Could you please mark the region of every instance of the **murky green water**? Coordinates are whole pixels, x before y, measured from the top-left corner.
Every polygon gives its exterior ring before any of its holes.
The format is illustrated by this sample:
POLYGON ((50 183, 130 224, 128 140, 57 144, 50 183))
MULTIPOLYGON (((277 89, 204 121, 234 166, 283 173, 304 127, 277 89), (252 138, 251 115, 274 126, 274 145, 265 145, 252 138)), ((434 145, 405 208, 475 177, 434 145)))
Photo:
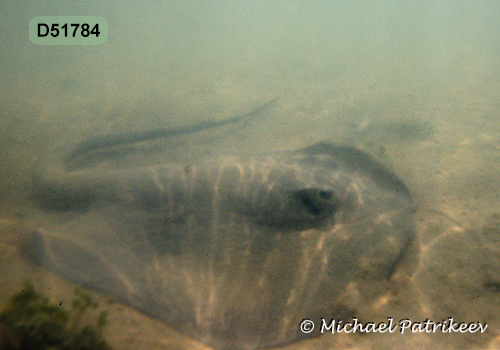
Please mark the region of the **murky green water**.
MULTIPOLYGON (((330 334, 290 345, 288 349, 343 348, 424 348, 485 349, 498 347, 500 264, 500 189, 500 5, 495 1, 470 2, 434 1, 260 1, 244 3, 225 1, 163 1, 134 2, 69 2, 52 1, 26 5, 11 0, 0 5, 0 175, 0 227, 1 231, 0 294, 3 301, 22 286, 23 279, 30 278, 56 300, 70 301, 74 285, 23 260, 16 249, 19 238, 43 224, 48 218, 29 201, 31 177, 36 161, 42 155, 93 135, 168 127, 231 117, 279 94, 281 100, 265 117, 240 126, 168 141, 168 159, 177 160, 232 153, 258 154, 272 151, 296 149, 322 140, 353 144, 379 157, 409 188, 416 204, 417 240, 394 275, 376 300, 353 297, 362 322, 386 322, 388 318, 441 322, 451 317, 457 322, 488 323, 486 333, 410 333, 330 334), (43 15, 88 15, 105 17, 109 26, 108 40, 101 46, 33 46, 28 37, 28 23, 33 17, 43 15)), ((111 312, 106 333, 115 349, 202 349, 200 345, 134 310, 98 295, 101 305, 111 312)))

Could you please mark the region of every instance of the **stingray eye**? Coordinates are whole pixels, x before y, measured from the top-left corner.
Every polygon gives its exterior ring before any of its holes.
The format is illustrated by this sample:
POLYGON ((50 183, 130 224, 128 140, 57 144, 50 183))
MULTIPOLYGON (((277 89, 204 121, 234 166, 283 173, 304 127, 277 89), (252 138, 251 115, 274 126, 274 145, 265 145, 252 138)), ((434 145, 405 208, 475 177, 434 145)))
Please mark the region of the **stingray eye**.
POLYGON ((299 197, 306 210, 311 214, 316 216, 321 214, 322 210, 321 205, 322 204, 318 202, 318 199, 314 192, 314 190, 302 190, 298 192, 299 197))
POLYGON ((303 202, 309 213, 316 216, 320 214, 321 214, 321 207, 320 207, 310 198, 303 198, 303 202))
POLYGON ((333 194, 333 192, 331 191, 320 191, 319 193, 320 197, 327 200, 332 198, 333 194))
POLYGON ((303 189, 296 192, 297 197, 303 207, 307 212, 307 214, 312 215, 317 217, 322 216, 328 215, 328 212, 333 211, 336 206, 336 198, 333 191, 325 190, 321 190, 313 188, 303 189))

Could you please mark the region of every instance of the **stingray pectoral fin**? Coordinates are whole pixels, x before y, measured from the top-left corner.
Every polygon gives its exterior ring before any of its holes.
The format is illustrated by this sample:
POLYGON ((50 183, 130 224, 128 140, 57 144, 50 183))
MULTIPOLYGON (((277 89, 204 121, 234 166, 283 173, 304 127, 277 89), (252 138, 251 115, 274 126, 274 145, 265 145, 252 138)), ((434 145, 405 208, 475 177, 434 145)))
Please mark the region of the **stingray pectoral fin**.
POLYGON ((119 278, 113 268, 104 257, 94 253, 84 246, 70 239, 54 235, 47 231, 43 230, 39 230, 33 233, 29 243, 29 248, 26 244, 23 254, 28 259, 57 273, 70 280, 84 284, 91 287, 95 287, 100 290, 107 291, 114 295, 125 295, 127 289, 123 280, 119 278))
POLYGON ((67 279, 93 288, 126 302, 132 302, 137 296, 143 294, 142 290, 144 275, 142 263, 143 259, 137 256, 142 252, 141 243, 137 241, 136 234, 140 231, 141 221, 137 216, 136 211, 125 207, 101 206, 84 212, 67 213, 63 216, 57 215, 52 223, 32 234, 31 238, 24 244, 23 254, 25 258, 58 274, 67 279))

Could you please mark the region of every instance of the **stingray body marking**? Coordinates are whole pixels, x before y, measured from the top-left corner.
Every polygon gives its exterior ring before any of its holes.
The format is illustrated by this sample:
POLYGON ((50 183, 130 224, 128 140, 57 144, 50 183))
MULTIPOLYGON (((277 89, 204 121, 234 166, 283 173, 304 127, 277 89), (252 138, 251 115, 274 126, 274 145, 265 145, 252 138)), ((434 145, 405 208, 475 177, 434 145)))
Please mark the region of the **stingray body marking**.
POLYGON ((365 275, 382 280, 388 276, 413 234, 413 207, 410 195, 402 182, 375 160, 355 148, 320 143, 304 149, 261 156, 212 158, 188 165, 168 163, 141 168, 98 171, 90 169, 44 171, 37 179, 37 191, 42 203, 59 199, 66 204, 50 208, 74 212, 66 221, 39 230, 33 237, 31 254, 38 262, 66 278, 114 296, 125 303, 162 320, 183 332, 217 349, 249 349, 268 348, 294 342, 307 336, 299 330, 301 319, 308 318, 319 322, 320 317, 344 318, 350 315, 342 300, 347 284, 362 283, 365 275))

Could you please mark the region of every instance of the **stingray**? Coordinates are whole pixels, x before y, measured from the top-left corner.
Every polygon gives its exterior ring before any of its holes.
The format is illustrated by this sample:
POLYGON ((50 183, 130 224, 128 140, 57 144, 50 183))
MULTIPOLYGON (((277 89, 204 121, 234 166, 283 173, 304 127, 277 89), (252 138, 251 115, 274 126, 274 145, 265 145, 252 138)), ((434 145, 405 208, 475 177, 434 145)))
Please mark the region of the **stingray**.
POLYGON ((85 141, 66 154, 59 163, 39 165, 36 171, 34 199, 48 213, 60 215, 56 221, 34 232, 24 252, 32 260, 67 279, 109 295, 216 349, 259 349, 280 346, 319 334, 320 319, 345 319, 354 312, 345 301, 353 287, 367 280, 388 280, 413 235, 413 205, 409 191, 400 179, 369 155, 353 147, 322 142, 297 150, 245 156, 211 156, 192 163, 172 162, 142 166, 110 168, 95 165, 97 154, 116 146, 187 133, 240 122, 261 113, 271 105, 273 101, 244 116, 182 128, 147 133, 134 133, 85 141), (303 333, 298 325, 305 319, 311 319, 317 327, 310 333, 303 333))

